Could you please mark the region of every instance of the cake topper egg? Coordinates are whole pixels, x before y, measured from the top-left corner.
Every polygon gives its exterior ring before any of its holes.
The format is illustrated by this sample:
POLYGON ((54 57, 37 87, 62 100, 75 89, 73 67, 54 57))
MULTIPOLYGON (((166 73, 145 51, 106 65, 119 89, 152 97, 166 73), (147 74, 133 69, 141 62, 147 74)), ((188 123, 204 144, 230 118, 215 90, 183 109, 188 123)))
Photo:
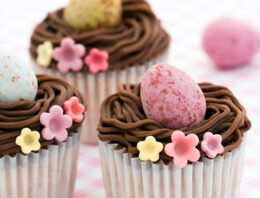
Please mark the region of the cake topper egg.
POLYGON ((17 102, 23 100, 27 100, 31 101, 34 100, 37 93, 37 80, 32 68, 17 56, 8 50, 0 48, 0 103, 8 103, 17 102))
POLYGON ((99 28, 111 28, 116 27, 120 23, 122 15, 122 4, 121 0, 70 0, 68 6, 64 9, 63 16, 66 23, 73 28, 77 30, 93 30, 99 28))
POLYGON ((258 32, 253 27, 246 23, 238 21, 234 19, 230 18, 221 18, 215 21, 214 21, 208 25, 204 32, 202 39, 202 44, 204 49, 207 54, 216 64, 219 69, 231 69, 236 68, 242 65, 245 65, 250 62, 253 56, 259 51, 260 47, 260 36, 258 32))
POLYGON ((141 99, 144 111, 148 119, 151 119, 159 122, 169 129, 178 129, 184 127, 192 127, 200 123, 204 119, 206 110, 206 103, 204 95, 198 84, 193 81, 191 77, 184 72, 172 66, 165 64, 160 64, 152 67, 147 70, 143 77, 141 84, 141 99))

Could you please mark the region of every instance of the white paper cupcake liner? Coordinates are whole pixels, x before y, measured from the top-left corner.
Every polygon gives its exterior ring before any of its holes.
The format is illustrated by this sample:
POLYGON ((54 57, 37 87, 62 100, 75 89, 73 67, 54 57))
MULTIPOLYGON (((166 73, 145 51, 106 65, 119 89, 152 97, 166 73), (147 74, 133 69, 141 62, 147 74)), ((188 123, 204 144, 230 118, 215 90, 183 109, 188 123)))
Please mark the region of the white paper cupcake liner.
POLYGON ((143 75, 147 69, 155 64, 162 63, 167 63, 168 53, 169 52, 165 52, 164 54, 142 65, 136 65, 122 69, 112 71, 108 71, 96 74, 85 73, 77 72, 76 73, 70 72, 63 74, 59 71, 38 66, 34 63, 32 64, 34 69, 36 73, 53 75, 57 77, 61 78, 65 80, 76 87, 81 93, 84 99, 87 108, 86 118, 82 126, 81 142, 97 142, 97 127, 100 115, 100 107, 103 100, 108 96, 112 94, 117 92, 117 88, 119 84, 124 83, 139 83, 143 75))
POLYGON ((142 162, 137 158, 131 158, 129 154, 123 152, 123 150, 114 150, 116 144, 109 144, 106 142, 99 141, 100 154, 102 163, 102 170, 106 193, 106 198, 192 198, 236 198, 238 195, 244 156, 244 147, 245 137, 243 143, 236 149, 222 156, 213 159, 203 158, 202 162, 198 162, 188 165, 182 169, 176 168, 172 163, 168 166, 162 162, 158 164, 154 164, 149 161, 142 162))
POLYGON ((57 145, 49 145, 47 149, 42 149, 37 153, 32 153, 28 155, 17 154, 14 158, 7 155, 3 156, 0 160, 0 198, 71 198, 73 195, 75 179, 76 179, 77 164, 79 144, 79 133, 75 133, 64 142, 60 143, 57 145))

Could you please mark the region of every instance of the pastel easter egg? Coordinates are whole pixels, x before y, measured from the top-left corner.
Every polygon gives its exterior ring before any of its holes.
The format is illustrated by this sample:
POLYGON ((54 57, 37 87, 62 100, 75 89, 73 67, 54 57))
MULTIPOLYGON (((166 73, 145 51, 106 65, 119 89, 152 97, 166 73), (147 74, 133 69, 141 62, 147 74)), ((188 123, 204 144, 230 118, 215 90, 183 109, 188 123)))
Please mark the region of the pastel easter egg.
POLYGON ((27 100, 31 101, 34 100, 37 93, 37 87, 38 85, 36 77, 31 67, 22 60, 17 56, 11 52, 7 50, 0 48, 0 103, 7 103, 16 102, 22 100, 27 100))
POLYGON ((68 6, 64 10, 63 16, 66 23, 74 29, 86 31, 87 30, 92 30, 100 28, 113 28, 119 25, 122 15, 122 0, 70 0, 68 6))
POLYGON ((260 38, 259 33, 255 30, 249 25, 229 18, 223 18, 212 22, 214 23, 209 24, 205 31, 203 35, 203 47, 206 52, 210 58, 214 61, 219 68, 226 69, 231 69, 249 63, 252 58, 256 53, 259 49, 260 45, 260 38))
POLYGON ((144 111, 147 117, 148 118, 159 122, 168 128, 173 129, 178 129, 184 127, 192 127, 200 123, 204 118, 206 110, 206 103, 204 95, 198 84, 193 81, 191 77, 184 72, 170 65, 164 64, 158 64, 148 69, 144 75, 141 84, 141 99, 144 111))

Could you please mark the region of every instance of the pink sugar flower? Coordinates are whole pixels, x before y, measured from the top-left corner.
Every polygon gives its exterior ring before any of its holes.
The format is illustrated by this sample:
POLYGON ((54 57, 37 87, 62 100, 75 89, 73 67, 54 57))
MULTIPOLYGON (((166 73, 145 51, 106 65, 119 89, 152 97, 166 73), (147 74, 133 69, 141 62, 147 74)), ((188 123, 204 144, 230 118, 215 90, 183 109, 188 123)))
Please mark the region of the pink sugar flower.
POLYGON ((55 105, 50 108, 49 113, 44 112, 44 113, 41 114, 40 119, 41 124, 45 127, 44 128, 42 131, 42 137, 46 140, 51 140, 55 138, 56 140, 60 142, 64 141, 68 137, 68 133, 66 129, 72 126, 72 120, 70 116, 66 115, 63 114, 63 110, 60 106, 56 105, 55 105))
POLYGON ((106 51, 102 51, 96 48, 92 48, 94 49, 91 49, 89 54, 85 59, 85 63, 88 67, 90 72, 94 74, 95 74, 100 71, 105 71, 107 70, 109 66, 108 62, 109 56, 107 52, 106 51))
POLYGON ((210 132, 206 132, 203 137, 203 141, 201 143, 201 147, 202 151, 206 153, 209 158, 215 158, 216 156, 224 151, 224 148, 221 142, 222 142, 222 136, 218 134, 214 135, 214 134, 210 132))
POLYGON ((200 157, 200 153, 198 149, 195 147, 197 146, 199 142, 199 138, 194 134, 190 134, 186 136, 185 135, 182 131, 176 131, 172 133, 171 137, 172 143, 170 143, 166 144, 165 148, 165 152, 168 156, 173 157, 173 161, 176 167, 180 168, 184 168, 187 164, 188 160, 192 162, 198 161, 200 157))
POLYGON ((84 55, 85 53, 85 49, 84 45, 80 44, 75 44, 75 42, 73 39, 69 38, 64 38, 61 43, 61 46, 54 49, 53 56, 53 57, 57 62, 58 60, 58 64, 57 66, 60 72, 65 73, 67 73, 70 69, 74 71, 78 71, 82 69, 83 65, 83 60, 81 59, 84 55))
POLYGON ((85 110, 85 109, 84 105, 79 103, 79 101, 77 97, 71 97, 69 100, 65 101, 64 106, 65 114, 71 117, 74 122, 80 122, 82 121, 84 117, 83 114, 85 110))

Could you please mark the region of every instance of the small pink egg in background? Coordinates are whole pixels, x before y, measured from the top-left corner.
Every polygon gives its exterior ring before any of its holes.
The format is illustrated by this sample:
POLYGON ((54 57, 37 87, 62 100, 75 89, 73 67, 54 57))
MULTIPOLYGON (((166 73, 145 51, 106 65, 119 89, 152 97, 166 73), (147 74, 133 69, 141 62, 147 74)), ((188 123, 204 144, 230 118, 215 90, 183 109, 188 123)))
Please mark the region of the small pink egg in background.
POLYGON ((176 129, 187 126, 188 127, 192 127, 200 123, 204 118, 206 110, 206 103, 204 95, 201 90, 197 83, 193 81, 191 77, 184 72, 170 65, 164 64, 158 64, 148 69, 144 75, 141 84, 141 99, 144 111, 147 117, 148 118, 157 121, 161 123, 168 128, 172 129, 176 129))
POLYGON ((260 36, 258 32, 252 27, 248 24, 229 18, 221 18, 211 23, 207 26, 203 35, 203 39, 202 43, 204 49, 208 55, 216 64, 218 68, 223 69, 232 69, 240 66, 249 63, 252 58, 257 52, 260 46, 260 36))

